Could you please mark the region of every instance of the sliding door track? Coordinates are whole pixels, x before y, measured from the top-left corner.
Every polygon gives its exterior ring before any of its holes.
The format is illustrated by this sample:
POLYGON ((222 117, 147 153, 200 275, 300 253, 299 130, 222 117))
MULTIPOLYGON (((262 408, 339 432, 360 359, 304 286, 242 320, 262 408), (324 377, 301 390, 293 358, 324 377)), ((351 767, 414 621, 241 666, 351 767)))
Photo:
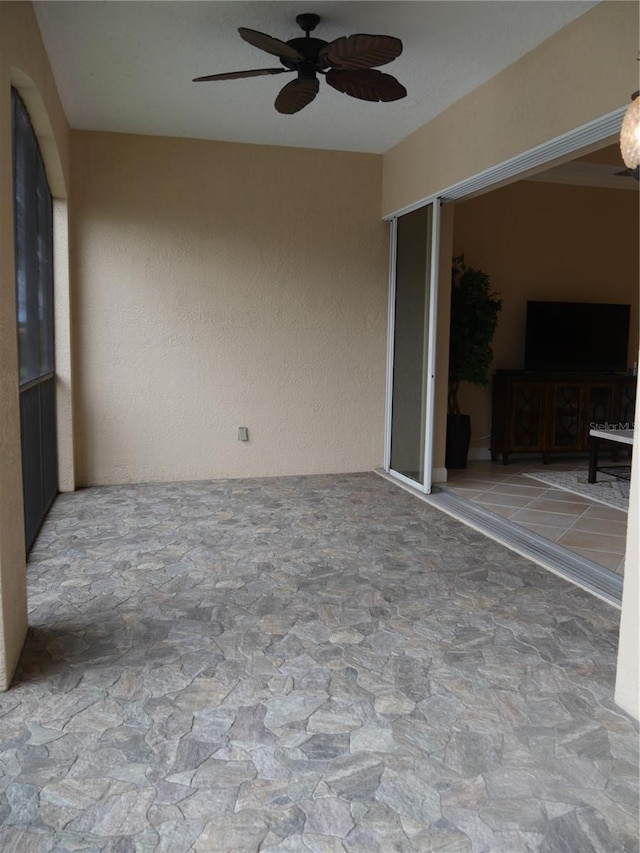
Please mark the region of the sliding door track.
POLYGON ((622 598, 623 578, 610 570, 524 528, 444 488, 434 487, 431 495, 426 495, 404 484, 382 471, 377 469, 376 473, 434 507, 446 513, 541 566, 617 607, 621 607, 622 598))

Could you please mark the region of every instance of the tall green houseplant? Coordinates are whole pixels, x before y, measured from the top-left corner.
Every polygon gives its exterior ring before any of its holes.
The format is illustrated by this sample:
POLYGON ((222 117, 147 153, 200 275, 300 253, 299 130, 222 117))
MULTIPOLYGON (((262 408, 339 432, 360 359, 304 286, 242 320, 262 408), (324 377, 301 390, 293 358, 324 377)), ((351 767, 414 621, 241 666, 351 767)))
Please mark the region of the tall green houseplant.
POLYGON ((465 467, 470 435, 470 425, 469 416, 460 414, 458 395, 460 383, 466 381, 479 386, 487 386, 493 357, 492 342, 503 300, 495 293, 491 291, 489 275, 482 271, 468 266, 464 262, 464 255, 453 257, 452 276, 450 343, 449 352, 449 376, 447 450, 447 467, 465 467), (459 433, 463 434, 464 454, 454 443, 460 440, 459 433))

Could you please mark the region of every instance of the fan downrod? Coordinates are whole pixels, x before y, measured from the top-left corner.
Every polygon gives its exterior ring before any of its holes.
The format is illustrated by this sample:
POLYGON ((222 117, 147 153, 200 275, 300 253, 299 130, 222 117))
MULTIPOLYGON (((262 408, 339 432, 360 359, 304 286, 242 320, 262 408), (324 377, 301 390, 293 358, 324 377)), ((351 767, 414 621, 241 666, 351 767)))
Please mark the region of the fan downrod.
POLYGON ((307 35, 315 29, 320 22, 321 19, 319 15, 312 13, 304 13, 296 16, 296 22, 307 35))

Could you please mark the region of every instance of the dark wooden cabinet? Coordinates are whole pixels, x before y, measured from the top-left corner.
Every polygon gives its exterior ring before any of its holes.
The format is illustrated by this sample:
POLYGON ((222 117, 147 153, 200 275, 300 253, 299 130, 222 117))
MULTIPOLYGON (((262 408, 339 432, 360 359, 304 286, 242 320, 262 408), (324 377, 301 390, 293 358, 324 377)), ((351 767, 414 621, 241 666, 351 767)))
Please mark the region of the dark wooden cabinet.
POLYGON ((545 463, 551 454, 588 452, 590 430, 592 424, 631 428, 634 419, 636 388, 636 378, 624 375, 580 374, 573 375, 500 372, 493 376, 492 430, 491 447, 492 460, 497 461, 500 455, 504 464, 508 464, 510 455, 518 453, 541 453, 545 463))

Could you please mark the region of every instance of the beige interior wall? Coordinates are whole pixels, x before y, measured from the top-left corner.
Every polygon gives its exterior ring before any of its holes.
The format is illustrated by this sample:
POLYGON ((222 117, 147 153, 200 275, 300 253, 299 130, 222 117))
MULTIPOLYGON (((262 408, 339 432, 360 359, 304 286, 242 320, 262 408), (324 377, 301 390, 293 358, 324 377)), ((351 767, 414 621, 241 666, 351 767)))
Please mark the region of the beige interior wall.
POLYGON ((383 213, 388 215, 534 147, 626 105, 632 92, 637 89, 637 70, 639 7, 638 3, 609 0, 599 4, 412 134, 385 154, 383 172, 383 213))
POLYGON ((117 134, 72 132, 76 303, 76 350, 78 399, 78 477, 87 484, 370 470, 381 463, 383 445, 388 248, 388 226, 380 220, 381 156, 117 134), (249 442, 237 441, 238 426, 248 426, 249 442))
MULTIPOLYGON (((464 254, 466 263, 490 274, 492 287, 504 301, 493 343, 494 357, 492 369, 523 369, 524 363, 526 301, 536 300, 628 303, 632 305, 628 365, 636 359, 638 350, 639 262, 639 212, 637 192, 523 181, 458 204, 455 213, 454 254, 464 254)), ((461 410, 471 415, 472 447, 488 448, 491 429, 491 386, 484 388, 463 383, 460 390, 461 410)))
POLYGON ((50 184, 55 195, 64 195, 68 168, 68 130, 46 54, 43 47, 31 5, 25 2, 1 2, 0 7, 0 410, 0 690, 9 687, 27 629, 25 569, 20 446, 15 288, 13 241, 13 192, 11 146, 11 84, 18 86, 29 111, 41 146, 50 184))

